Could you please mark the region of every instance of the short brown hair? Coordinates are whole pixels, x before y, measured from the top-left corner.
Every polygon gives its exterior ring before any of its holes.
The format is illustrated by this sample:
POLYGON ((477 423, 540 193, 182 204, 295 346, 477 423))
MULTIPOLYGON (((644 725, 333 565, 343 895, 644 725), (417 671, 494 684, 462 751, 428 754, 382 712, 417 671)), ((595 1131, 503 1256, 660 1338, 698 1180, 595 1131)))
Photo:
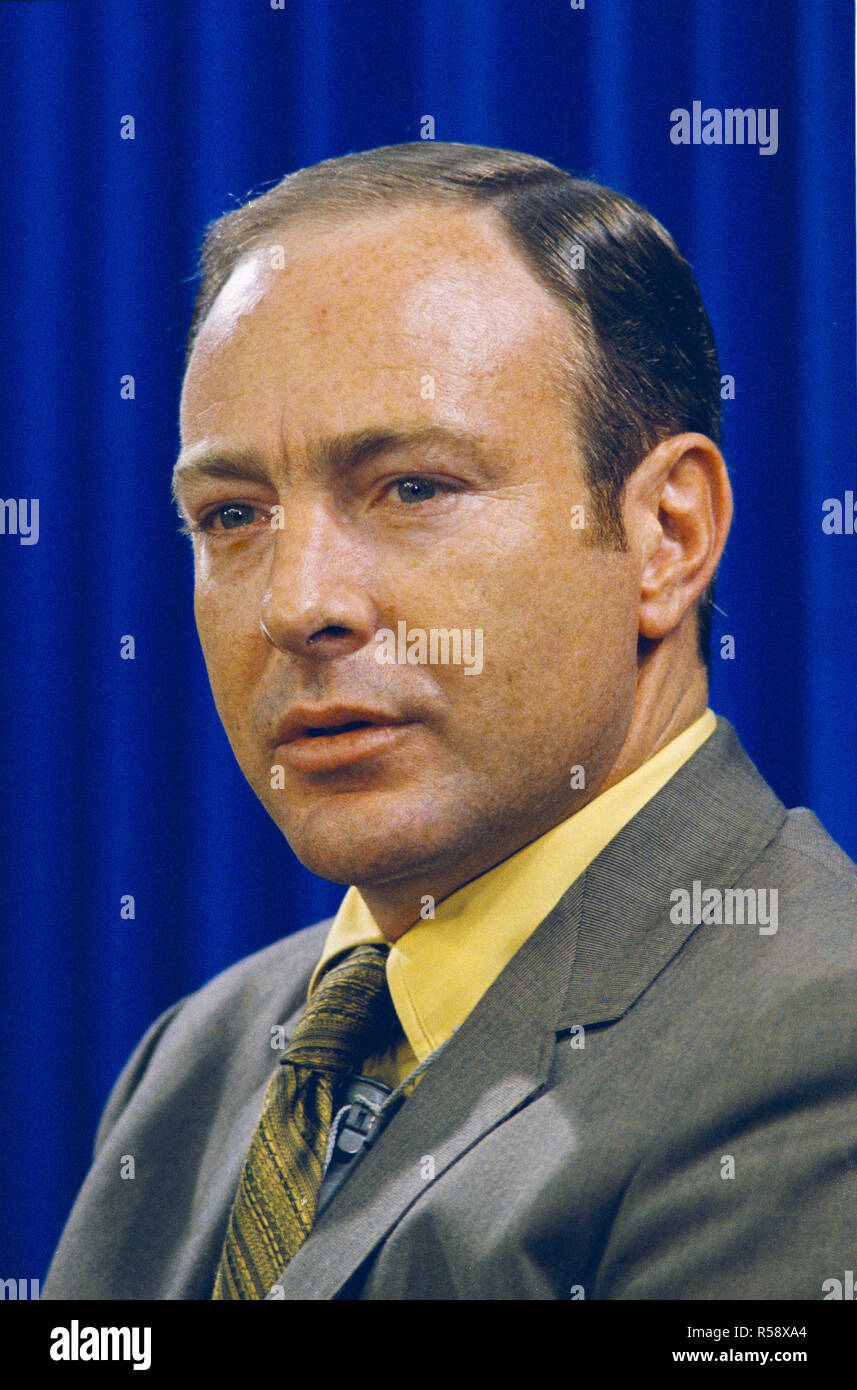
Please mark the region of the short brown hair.
MULTIPOLYGON (((641 206, 611 189, 569 174, 544 159, 516 152, 455 143, 415 142, 349 154, 301 169, 209 226, 201 250, 201 281, 194 305, 187 346, 188 360, 202 323, 238 262, 290 220, 315 216, 354 217, 389 204, 452 201, 493 206, 513 246, 536 279, 566 308, 583 349, 587 372, 570 387, 599 541, 623 549, 626 543, 621 508, 623 485, 645 455, 661 440, 686 431, 700 432, 720 444, 720 370, 712 329, 692 271, 666 230, 641 206)), ((699 649, 709 665, 714 582, 698 603, 699 649)))

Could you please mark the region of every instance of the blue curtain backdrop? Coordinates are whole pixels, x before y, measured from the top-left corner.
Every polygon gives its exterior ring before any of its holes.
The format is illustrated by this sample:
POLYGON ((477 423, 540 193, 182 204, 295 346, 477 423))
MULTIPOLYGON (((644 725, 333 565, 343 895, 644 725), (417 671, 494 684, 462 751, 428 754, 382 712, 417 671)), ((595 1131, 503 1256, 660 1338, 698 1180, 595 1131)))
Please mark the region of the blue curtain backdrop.
POLYGON ((854 21, 851 0, 591 0, 363 0, 223 0, 39 0, 0 5, 3 86, 0 154, 4 336, 1 498, 40 499, 39 542, 0 534, 3 735, 2 884, 5 961, 2 971, 3 1225, 0 1278, 40 1278, 87 1165, 96 1120, 117 1072, 144 1028, 165 1007, 241 956, 334 910, 342 892, 301 869, 243 780, 215 715, 193 625, 191 558, 168 498, 182 360, 198 243, 205 224, 251 191, 299 166, 354 149, 420 138, 421 117, 433 115, 437 138, 504 146, 539 154, 621 189, 648 206, 671 230, 695 268, 736 393, 725 405, 725 443, 738 509, 719 584, 712 705, 734 721, 759 767, 788 804, 810 804, 850 854, 857 857, 854 673, 857 669, 857 536, 822 533, 822 502, 854 489, 854 21), (778 109, 779 149, 672 145, 671 110, 712 105, 778 109), (721 635, 735 636, 735 659, 719 657, 721 635), (122 636, 135 637, 135 660, 119 659, 122 636), (135 399, 120 398, 122 375, 134 374, 135 399), (135 896, 136 918, 119 917, 124 894, 135 896), (123 116, 134 116, 135 139, 119 138, 123 116))

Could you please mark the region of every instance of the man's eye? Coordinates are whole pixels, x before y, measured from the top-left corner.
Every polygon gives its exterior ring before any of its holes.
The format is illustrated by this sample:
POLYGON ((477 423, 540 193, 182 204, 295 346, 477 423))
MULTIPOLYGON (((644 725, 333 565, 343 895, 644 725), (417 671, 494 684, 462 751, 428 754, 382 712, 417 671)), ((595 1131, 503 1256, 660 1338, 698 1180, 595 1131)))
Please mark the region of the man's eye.
POLYGON ((202 522, 202 529, 210 530, 215 529, 229 530, 239 528, 253 523, 258 517, 259 513, 257 508, 246 504, 227 504, 208 513, 202 522))
POLYGON ((400 501, 407 503, 414 503, 429 500, 435 496, 437 492, 436 484, 427 479, 417 478, 409 478, 397 482, 396 488, 400 501))

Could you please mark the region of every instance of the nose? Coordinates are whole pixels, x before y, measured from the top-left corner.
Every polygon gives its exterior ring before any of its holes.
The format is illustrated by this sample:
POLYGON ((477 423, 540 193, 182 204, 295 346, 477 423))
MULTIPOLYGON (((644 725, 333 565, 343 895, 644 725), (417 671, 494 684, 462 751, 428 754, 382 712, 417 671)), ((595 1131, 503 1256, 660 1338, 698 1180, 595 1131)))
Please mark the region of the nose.
POLYGON ((358 544, 322 505, 287 508, 283 530, 276 530, 268 579, 261 600, 260 626, 265 640, 274 648, 300 656, 329 660, 356 652, 371 641, 377 626, 377 615, 365 582, 366 566, 358 544))

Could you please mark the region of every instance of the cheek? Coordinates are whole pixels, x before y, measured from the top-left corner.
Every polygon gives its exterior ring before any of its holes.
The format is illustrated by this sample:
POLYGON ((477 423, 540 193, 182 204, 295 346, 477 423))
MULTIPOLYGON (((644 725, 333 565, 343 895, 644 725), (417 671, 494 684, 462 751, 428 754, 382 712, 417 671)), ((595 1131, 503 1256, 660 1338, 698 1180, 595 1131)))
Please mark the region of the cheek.
POLYGON ((564 560, 560 556, 521 575, 509 612, 521 615, 518 621, 511 620, 507 643, 522 649, 522 681, 528 689, 539 686, 558 703, 557 715, 604 702, 607 709, 616 695, 624 701, 626 684, 636 682, 636 615, 633 579, 623 556, 585 552, 564 560))
POLYGON ((229 732, 234 721, 233 706, 256 676, 262 646, 260 634, 247 622, 249 607, 237 601, 235 593, 204 582, 196 586, 194 598, 194 611, 201 647, 218 711, 229 732))
POLYGON ((208 584, 197 575, 194 593, 194 612, 197 630, 202 650, 212 681, 222 659, 221 647, 224 643, 224 626, 219 607, 208 584))

